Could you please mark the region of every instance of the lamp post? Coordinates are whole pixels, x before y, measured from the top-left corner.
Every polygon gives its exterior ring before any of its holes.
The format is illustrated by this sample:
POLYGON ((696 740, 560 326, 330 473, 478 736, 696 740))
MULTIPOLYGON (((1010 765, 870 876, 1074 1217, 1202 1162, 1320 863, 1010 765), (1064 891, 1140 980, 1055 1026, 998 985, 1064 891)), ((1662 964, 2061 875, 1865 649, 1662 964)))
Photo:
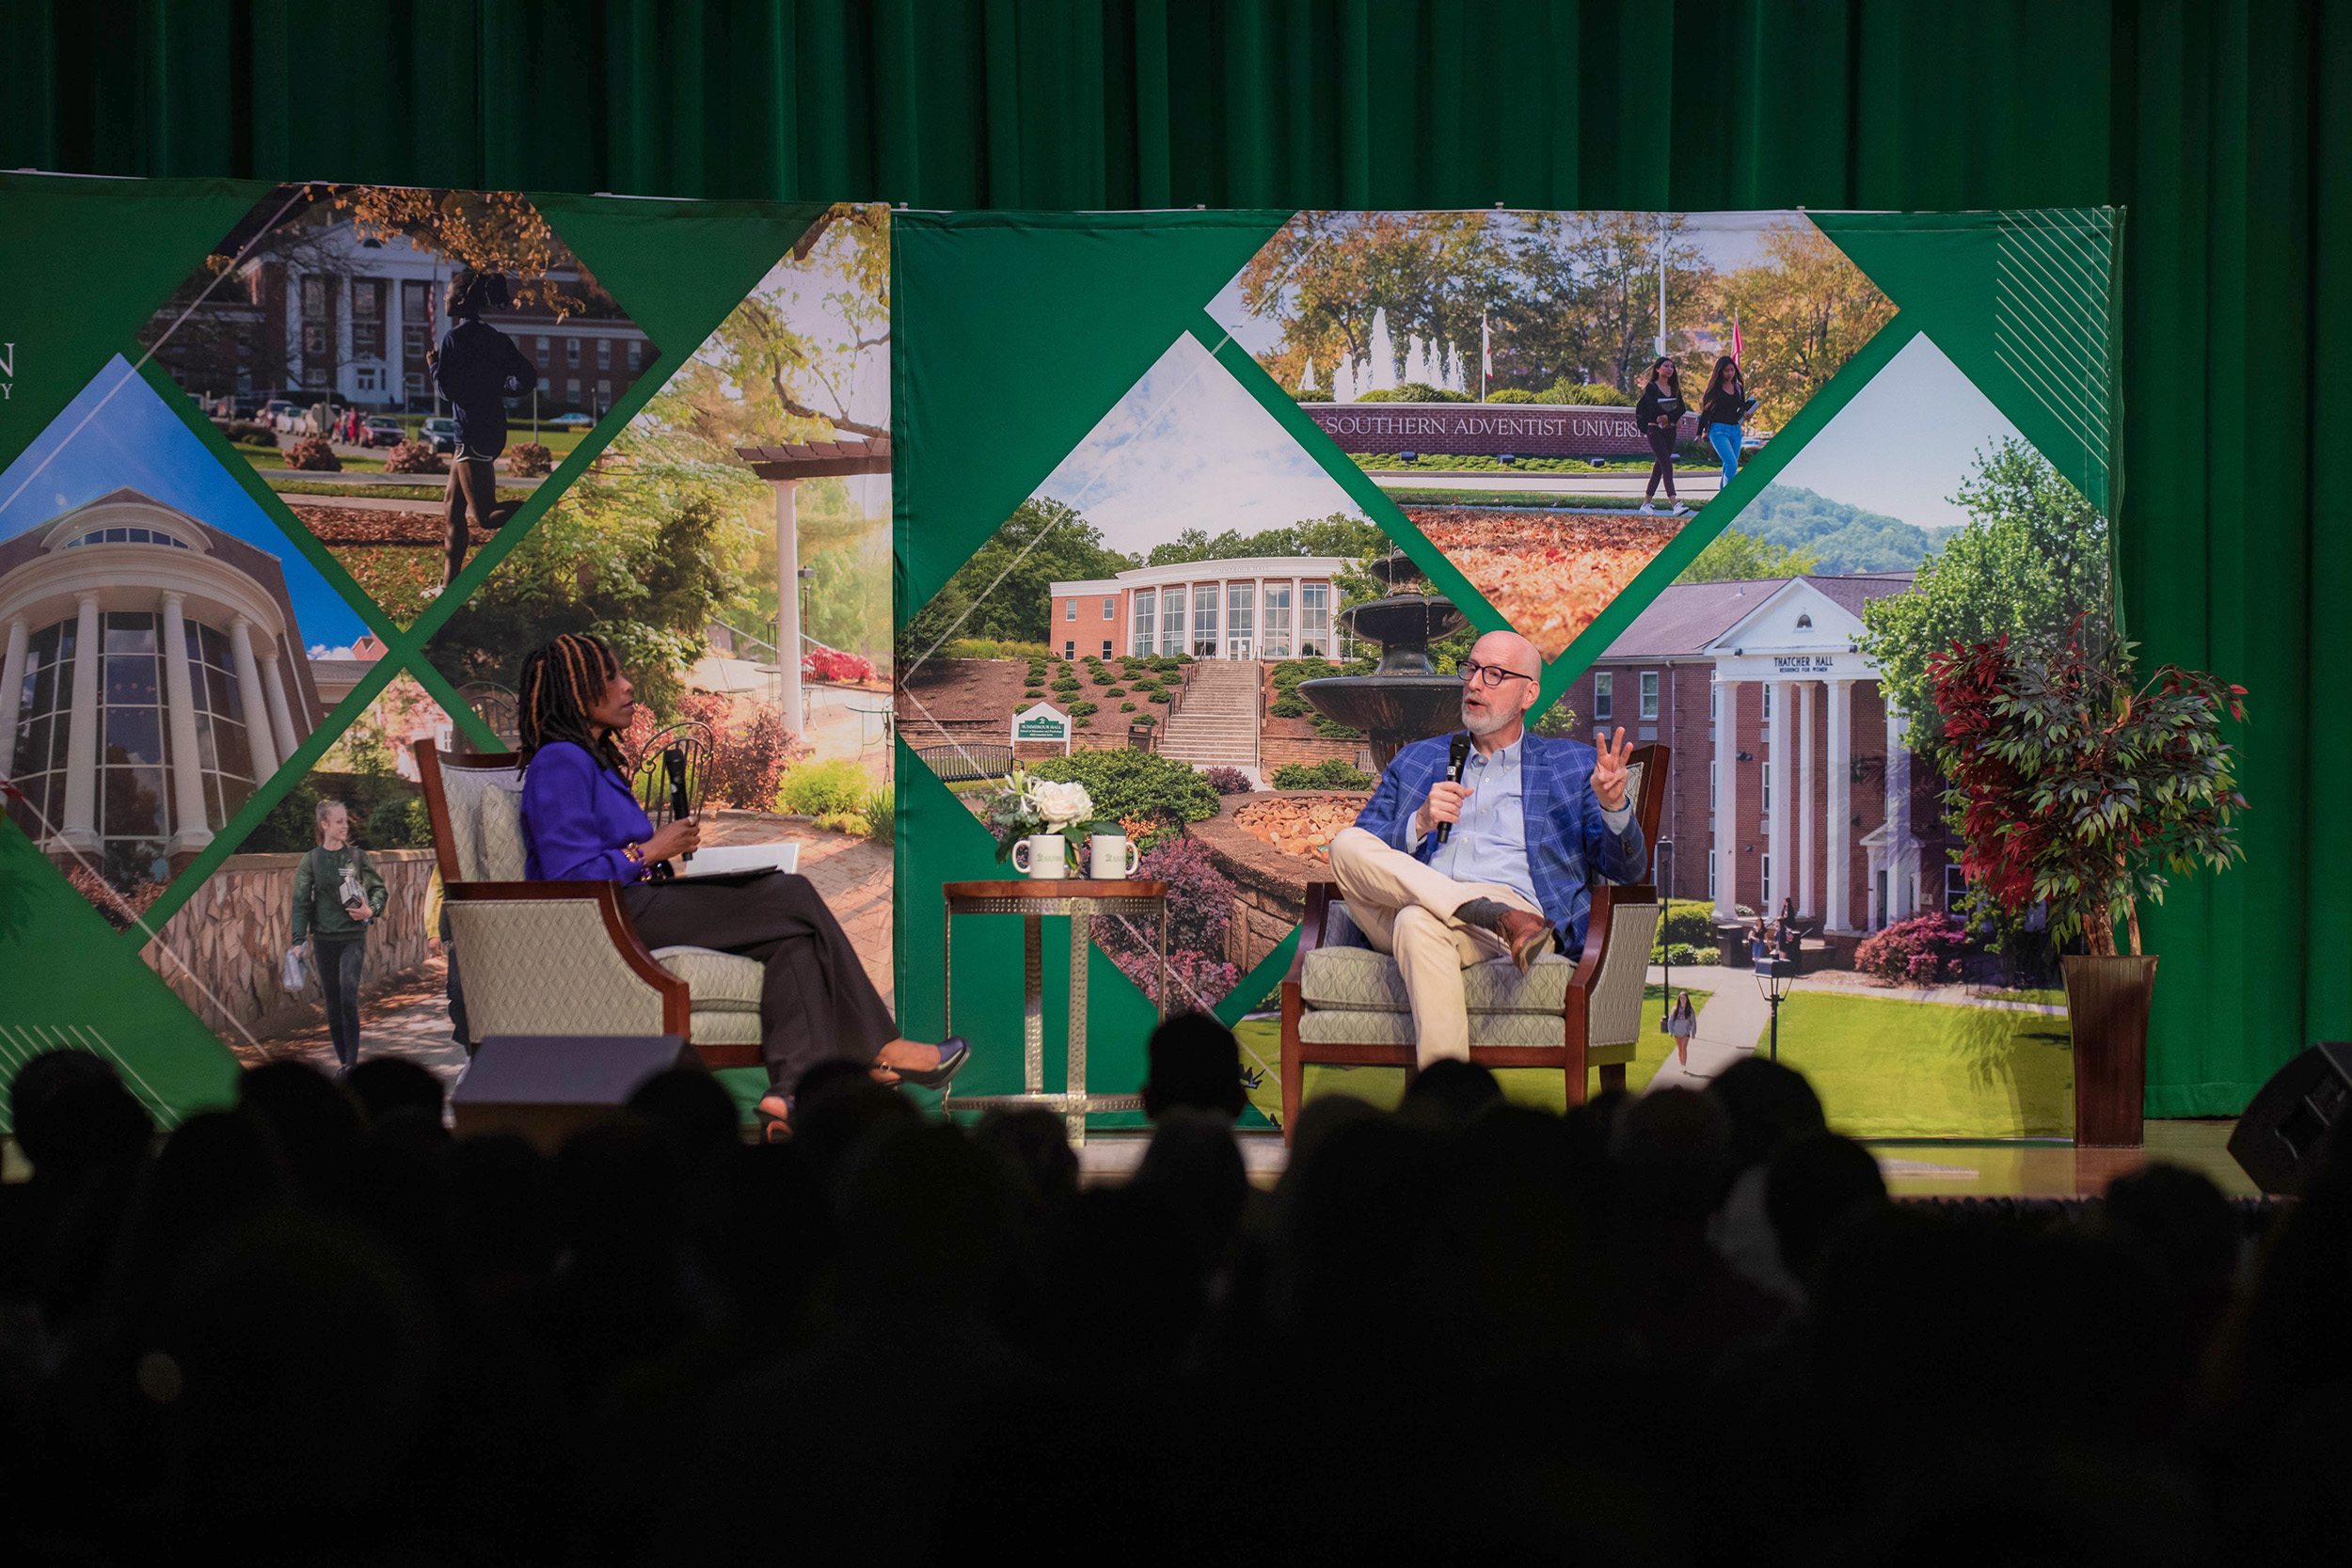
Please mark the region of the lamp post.
POLYGON ((1658 942, 1661 958, 1661 986, 1667 1009, 1671 1012, 1673 1006, 1671 980, 1671 944, 1666 939, 1666 918, 1671 912, 1675 845, 1672 839, 1663 839, 1657 844, 1654 850, 1653 876, 1661 902, 1661 924, 1658 942))
POLYGON ((1771 1059, 1777 1063, 1778 1010, 1799 971, 1798 963, 1781 956, 1779 951, 1769 941, 1757 941, 1752 943, 1752 953, 1760 992, 1768 1002, 1771 1012, 1771 1059))

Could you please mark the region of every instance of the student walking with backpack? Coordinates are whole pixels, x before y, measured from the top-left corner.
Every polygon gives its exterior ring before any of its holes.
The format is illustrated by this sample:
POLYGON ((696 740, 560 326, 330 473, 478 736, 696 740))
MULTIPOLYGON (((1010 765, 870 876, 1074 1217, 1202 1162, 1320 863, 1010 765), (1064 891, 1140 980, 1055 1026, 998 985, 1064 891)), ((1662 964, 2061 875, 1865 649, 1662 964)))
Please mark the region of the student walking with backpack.
POLYGON ((320 800, 315 815, 316 847, 304 855, 297 868, 292 905, 292 940, 298 947, 307 942, 320 981, 340 1078, 357 1065, 360 1032, 358 1006, 368 927, 384 912, 389 897, 387 886, 361 848, 350 843, 348 810, 340 800, 320 800))

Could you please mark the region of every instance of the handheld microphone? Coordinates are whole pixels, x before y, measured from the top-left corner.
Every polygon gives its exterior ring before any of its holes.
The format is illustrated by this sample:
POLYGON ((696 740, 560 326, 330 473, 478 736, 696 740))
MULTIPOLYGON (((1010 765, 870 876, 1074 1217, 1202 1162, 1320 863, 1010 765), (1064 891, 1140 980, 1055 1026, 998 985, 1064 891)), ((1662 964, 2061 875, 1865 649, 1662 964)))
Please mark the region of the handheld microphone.
MULTIPOLYGON (((664 752, 664 765, 671 785, 673 821, 689 820, 692 815, 688 794, 687 777, 688 771, 686 752, 683 747, 673 745, 664 752)), ((694 851, 687 850, 678 858, 682 861, 691 861, 694 851)))
MULTIPOLYGON (((1458 784, 1462 780, 1472 743, 1468 734, 1457 734, 1452 737, 1449 753, 1448 782, 1458 784)), ((1443 844, 1448 841, 1453 822, 1440 823, 1438 832, 1438 843, 1443 844)))

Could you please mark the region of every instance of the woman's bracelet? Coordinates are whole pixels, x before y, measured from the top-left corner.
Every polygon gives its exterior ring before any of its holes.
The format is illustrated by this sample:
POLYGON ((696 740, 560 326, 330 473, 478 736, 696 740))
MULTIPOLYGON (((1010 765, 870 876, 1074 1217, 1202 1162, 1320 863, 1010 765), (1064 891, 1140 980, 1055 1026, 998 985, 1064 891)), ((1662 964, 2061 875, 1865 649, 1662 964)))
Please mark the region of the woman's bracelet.
POLYGON ((628 860, 636 864, 644 864, 645 861, 643 844, 635 842, 628 842, 621 846, 621 851, 628 860))

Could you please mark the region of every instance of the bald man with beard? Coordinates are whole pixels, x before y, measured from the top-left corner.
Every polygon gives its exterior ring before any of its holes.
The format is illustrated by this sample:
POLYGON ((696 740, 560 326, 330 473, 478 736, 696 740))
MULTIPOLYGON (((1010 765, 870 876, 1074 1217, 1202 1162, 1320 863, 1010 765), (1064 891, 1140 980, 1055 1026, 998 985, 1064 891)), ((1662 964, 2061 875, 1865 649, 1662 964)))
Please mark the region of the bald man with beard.
POLYGON ((1506 956, 1522 971, 1555 947, 1573 959, 1582 955, 1595 874, 1621 882, 1638 880, 1646 870, 1647 849, 1628 793, 1629 745, 1621 727, 1596 746, 1528 733, 1523 718, 1538 698, 1542 663, 1534 645, 1515 632, 1497 631, 1479 638, 1464 669, 1461 717, 1471 749, 1460 784, 1448 780, 1452 734, 1416 741, 1399 750, 1358 819, 1330 844, 1330 863, 1352 918, 1377 950, 1395 956, 1410 999, 1420 1064, 1470 1056, 1463 968, 1506 956), (1454 831, 1441 845, 1438 828, 1450 822, 1454 831))

